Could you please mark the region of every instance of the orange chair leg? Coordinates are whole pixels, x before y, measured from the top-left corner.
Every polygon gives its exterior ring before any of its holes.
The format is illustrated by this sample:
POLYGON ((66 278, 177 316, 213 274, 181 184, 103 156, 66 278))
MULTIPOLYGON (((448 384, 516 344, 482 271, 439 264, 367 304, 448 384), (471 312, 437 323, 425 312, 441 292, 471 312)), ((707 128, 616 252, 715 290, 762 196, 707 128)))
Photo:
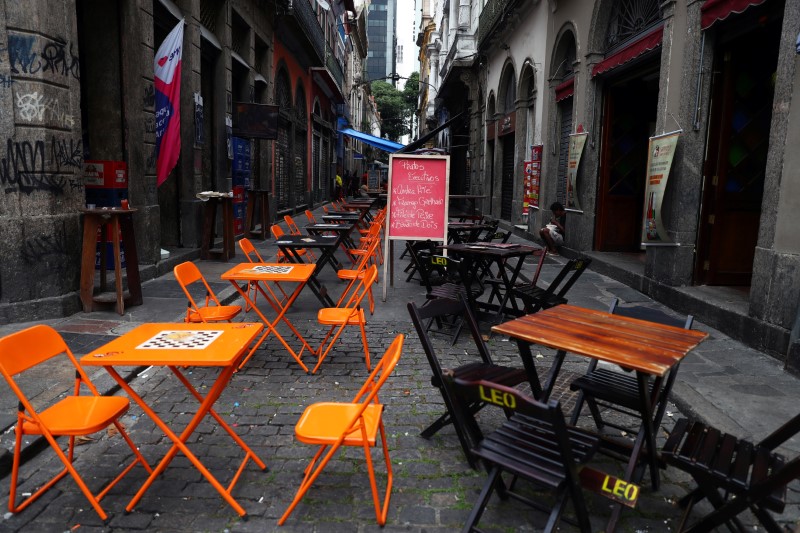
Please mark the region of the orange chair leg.
POLYGON ((379 497, 372 459, 369 447, 365 440, 364 449, 370 479, 370 483, 374 504, 377 522, 380 526, 384 526, 387 520, 392 487, 393 483, 393 474, 389 457, 388 450, 383 422, 381 421, 379 426, 380 430, 383 452, 387 470, 387 482, 385 490, 385 497, 382 505, 379 497))
POLYGON ((364 321, 359 324, 361 331, 362 341, 363 343, 365 356, 366 368, 368 372, 371 372, 371 366, 370 359, 369 350, 364 321))

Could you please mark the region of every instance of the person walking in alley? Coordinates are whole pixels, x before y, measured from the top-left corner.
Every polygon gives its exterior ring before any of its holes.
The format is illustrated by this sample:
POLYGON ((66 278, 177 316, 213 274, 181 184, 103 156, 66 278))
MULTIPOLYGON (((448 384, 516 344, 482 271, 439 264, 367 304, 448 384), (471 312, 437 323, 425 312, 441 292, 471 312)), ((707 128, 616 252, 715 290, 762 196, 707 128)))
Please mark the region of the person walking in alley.
POLYGON ((564 206, 558 202, 554 202, 550 207, 552 214, 548 224, 540 230, 540 235, 546 244, 548 249, 548 253, 552 255, 558 255, 558 249, 563 243, 564 225, 566 212, 564 206))

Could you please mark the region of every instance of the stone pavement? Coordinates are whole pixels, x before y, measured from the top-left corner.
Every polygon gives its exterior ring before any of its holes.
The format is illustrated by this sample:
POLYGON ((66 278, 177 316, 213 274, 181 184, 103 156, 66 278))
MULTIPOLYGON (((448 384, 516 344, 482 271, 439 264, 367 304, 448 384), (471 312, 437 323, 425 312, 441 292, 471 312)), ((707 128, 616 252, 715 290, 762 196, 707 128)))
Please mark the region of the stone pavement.
MULTIPOLYGON (((294 441, 293 426, 306 405, 322 400, 349 401, 366 376, 358 331, 348 331, 315 376, 306 375, 271 337, 245 368, 235 376, 215 407, 269 466, 266 473, 249 464, 233 493, 250 515, 243 522, 186 459, 179 455, 129 515, 122 510, 144 480, 143 469, 137 468, 102 501, 110 520, 103 525, 71 480, 65 479, 26 511, 0 519, 1 531, 327 531, 377 531, 362 450, 346 449, 328 467, 282 528, 275 524, 294 494, 314 448, 294 441)), ((407 336, 401 361, 381 394, 395 479, 386 531, 448 531, 462 527, 486 475, 468 467, 452 428, 445 428, 428 441, 418 435, 443 410, 441 396, 430 384, 430 370, 406 310, 406 301, 424 302, 424 288, 415 283, 406 283, 398 248, 393 286, 386 286, 387 298, 383 302, 384 278, 376 289, 377 307, 366 328, 374 361, 399 332, 407 336)), ((683 363, 659 437, 661 442, 678 416, 692 415, 739 436, 761 437, 796 414, 800 393, 797 379, 785 373, 774 359, 748 348, 695 321, 695 327, 711 334, 683 363)), ((171 274, 144 283, 145 302, 121 317, 111 312, 96 312, 49 321, 79 356, 145 321, 180 321, 187 304, 171 274)), ((686 475, 672 469, 662 472, 662 488, 657 493, 644 486, 637 509, 624 511, 617 532, 670 531, 681 512, 671 503, 688 491, 692 484, 686 475)), ((170 425, 186 423, 197 404, 166 369, 132 369, 132 385, 170 425)), ((571 291, 569 303, 604 310, 615 296, 625 305, 647 306, 675 314, 639 293, 590 269, 571 291)), ((78 448, 77 467, 95 488, 110 479, 129 455, 119 437, 97 434, 95 440, 78 448)), ((241 459, 240 449, 210 421, 203 423, 188 444, 225 485, 241 459)), ((487 531, 540 531, 546 517, 513 501, 502 502, 493 497, 481 523, 487 531)), ((170 444, 134 403, 123 421, 147 459, 155 462, 170 444)), ((314 319, 319 301, 306 289, 289 315, 313 346, 320 342, 323 332, 314 319)), ((47 449, 24 464, 22 491, 29 491, 60 466, 47 449)), ((41 401, 68 389, 70 376, 51 369, 27 382, 41 401)), ((469 360, 470 338, 464 333, 453 347, 444 336, 432 335, 445 367, 469 360)), ((234 262, 197 261, 217 294, 228 300, 236 300, 232 286, 218 278, 234 262)), ((493 334, 487 341, 498 364, 520 365, 515 343, 493 334)), ((564 383, 585 369, 586 360, 570 356, 562 371, 563 383, 556 390, 567 413, 573 399, 564 383)), ((587 493, 594 530, 602 531, 610 512, 609 501, 587 493)), ((798 484, 792 485, 782 522, 793 529, 800 516, 798 484)), ((5 385, 0 385, 0 413, 13 423, 16 403, 5 385)), ((213 369, 192 369, 190 378, 202 391, 217 375, 213 369)), ((610 473, 621 473, 619 463, 600 455, 591 464, 610 473)), ((552 257, 543 268, 542 281, 551 280, 565 259, 552 257)), ((503 415, 490 407, 481 412, 481 426, 492 427, 503 415)), ((328 268, 322 278, 335 296, 343 287, 328 268)), ((91 375, 101 390, 111 389, 112 381, 99 369, 91 375)), ((541 349, 536 363, 546 370, 553 356, 553 350, 541 349)), ((270 241, 254 243, 265 257, 274 257, 276 247, 270 241)), ((0 335, 19 330, 30 324, 0 325, 0 335)), ((9 476, 2 483, 0 506, 6 507, 9 476)), ((7 449, 13 445, 13 433, 6 431, 0 441, 7 449)), ((788 454, 798 453, 800 442, 795 439, 784 448, 788 454)), ((375 451, 376 470, 382 472, 382 457, 375 451)), ((576 531, 575 527, 562 521, 560 531, 576 531)), ((580 424, 590 426, 591 418, 585 415, 580 424)), ((547 501, 548 493, 533 495, 547 501)), ((256 320, 252 313, 242 319, 256 320)))

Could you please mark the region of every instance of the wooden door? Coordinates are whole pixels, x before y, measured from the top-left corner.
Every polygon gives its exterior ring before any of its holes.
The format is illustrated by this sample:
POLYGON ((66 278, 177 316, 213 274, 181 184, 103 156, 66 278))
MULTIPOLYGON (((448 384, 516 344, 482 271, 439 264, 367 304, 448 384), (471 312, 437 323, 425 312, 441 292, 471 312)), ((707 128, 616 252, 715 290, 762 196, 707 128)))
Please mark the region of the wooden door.
POLYGON ((708 135, 708 147, 704 170, 704 193, 699 229, 697 274, 696 278, 699 283, 719 285, 749 285, 759 228, 774 92, 774 77, 777 64, 780 28, 769 25, 718 47, 715 61, 708 135))
POLYGON ((506 220, 511 220, 514 188, 514 161, 515 135, 512 133, 502 137, 502 167, 501 190, 501 205, 500 218, 506 220))
POLYGON ((609 86, 605 98, 600 177, 598 192, 598 223, 596 231, 596 249, 600 251, 630 252, 641 250, 641 230, 649 139, 653 132, 657 113, 658 85, 657 72, 643 71, 628 79, 609 86))

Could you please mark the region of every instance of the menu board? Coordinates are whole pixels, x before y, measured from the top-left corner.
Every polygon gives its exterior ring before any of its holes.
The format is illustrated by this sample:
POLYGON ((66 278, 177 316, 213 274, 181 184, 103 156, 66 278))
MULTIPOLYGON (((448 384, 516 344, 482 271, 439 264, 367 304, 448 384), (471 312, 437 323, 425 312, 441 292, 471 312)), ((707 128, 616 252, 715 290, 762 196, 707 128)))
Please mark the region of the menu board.
POLYGON ((390 156, 387 206, 388 239, 421 240, 427 239, 445 241, 447 233, 449 177, 449 155, 413 155, 402 154, 390 156))

